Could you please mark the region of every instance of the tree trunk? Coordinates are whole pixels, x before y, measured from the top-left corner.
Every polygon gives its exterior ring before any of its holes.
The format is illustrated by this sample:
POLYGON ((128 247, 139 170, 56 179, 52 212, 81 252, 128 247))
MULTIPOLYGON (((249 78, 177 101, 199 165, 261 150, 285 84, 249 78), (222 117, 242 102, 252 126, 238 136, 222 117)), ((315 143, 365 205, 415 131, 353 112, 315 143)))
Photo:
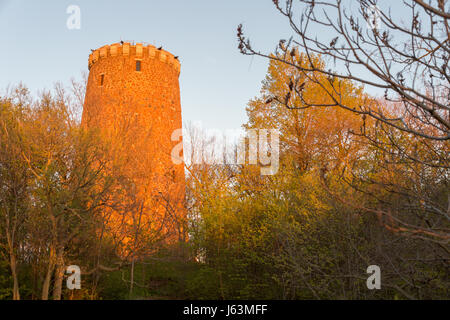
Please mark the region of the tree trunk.
POLYGON ((53 267, 49 265, 48 267, 46 276, 43 283, 42 292, 42 300, 48 300, 49 291, 51 278, 53 267))
POLYGON ((52 275, 54 270, 55 264, 54 249, 50 249, 50 254, 48 266, 46 275, 43 283, 42 292, 42 300, 48 300, 50 285, 52 275))
POLYGON ((19 283, 17 271, 17 264, 16 259, 14 253, 11 253, 10 256, 10 264, 13 280, 13 300, 20 300, 19 283))
MULTIPOLYGON (((20 300, 19 283, 17 269, 17 262, 15 253, 14 248, 14 243, 13 238, 10 233, 8 228, 6 234, 9 250, 10 264, 11 272, 13 280, 13 300, 20 300)), ((7 221, 8 226, 9 228, 9 224, 7 221)))
POLYGON ((62 286, 65 266, 64 263, 64 258, 63 256, 64 250, 60 250, 60 252, 58 252, 57 260, 55 270, 55 282, 53 292, 53 299, 56 300, 61 300, 62 290, 62 286))
POLYGON ((131 300, 132 296, 134 281, 134 267, 135 263, 134 258, 133 258, 131 266, 130 285, 129 299, 131 300))

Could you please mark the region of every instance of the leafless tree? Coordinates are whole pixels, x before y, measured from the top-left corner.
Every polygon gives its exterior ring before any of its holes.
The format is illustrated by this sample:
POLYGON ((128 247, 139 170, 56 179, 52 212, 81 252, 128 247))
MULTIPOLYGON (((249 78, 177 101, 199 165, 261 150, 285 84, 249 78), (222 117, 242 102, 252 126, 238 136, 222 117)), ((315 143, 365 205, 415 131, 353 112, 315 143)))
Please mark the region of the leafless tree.
POLYGON ((403 1, 400 12, 392 13, 390 8, 379 8, 376 0, 343 1, 339 0, 316 1, 312 0, 286 0, 284 6, 277 0, 273 0, 275 6, 281 14, 287 18, 295 34, 290 40, 280 40, 274 56, 256 50, 244 35, 242 25, 238 27, 239 48, 243 54, 252 55, 279 60, 298 69, 309 81, 305 84, 297 82, 291 90, 303 98, 302 90, 306 90, 309 82, 320 84, 330 99, 330 103, 325 105, 317 105, 315 101, 302 100, 302 106, 290 105, 291 99, 280 99, 287 107, 300 108, 338 106, 360 114, 372 117, 399 130, 433 140, 445 141, 450 139, 450 122, 448 101, 450 92, 449 83, 450 30, 448 23, 450 17, 446 0, 432 1, 428 5, 424 1, 410 0, 403 1), (333 79, 348 79, 365 86, 383 90, 386 100, 399 102, 395 117, 383 108, 368 104, 355 110, 342 103, 339 81, 334 83, 333 79), (320 55, 332 60, 340 70, 325 69, 313 64, 312 55, 320 55), (293 46, 298 46, 308 57, 310 64, 306 66, 297 65, 289 56, 297 54, 293 46), (323 74, 333 83, 330 90, 316 74, 323 74), (400 20, 404 18, 410 20, 410 24, 403 24, 400 20), (357 12, 349 6, 358 7, 357 12), (417 120, 412 124, 410 118, 417 120), (303 12, 299 6, 303 4, 303 12))
POLYGON ((238 26, 237 33, 240 53, 276 60, 286 64, 297 70, 286 85, 289 89, 287 95, 270 97, 266 103, 278 103, 290 109, 324 108, 339 107, 360 115, 363 121, 360 132, 350 132, 356 136, 363 137, 370 152, 361 157, 364 166, 351 168, 354 178, 346 181, 354 187, 377 198, 382 208, 368 208, 371 212, 381 213, 385 224, 391 230, 448 244, 449 236, 450 207, 448 198, 450 121, 450 72, 449 61, 450 53, 449 2, 445 0, 404 0, 395 4, 373 0, 344 1, 340 0, 273 0, 275 8, 287 19, 294 34, 290 39, 281 39, 277 45, 274 53, 265 53, 256 49, 244 34, 242 25, 238 26), (343 100, 346 80, 365 90, 362 95, 359 107, 350 106, 343 100), (320 86, 328 100, 319 102, 305 94, 311 85, 320 86), (369 160, 377 164, 378 175, 375 179, 367 166, 369 160), (383 174, 396 172, 401 181, 388 181, 383 174), (379 199, 381 189, 389 191, 389 199, 379 199), (295 59, 299 54, 306 55, 308 63, 298 63, 304 59, 295 59), (326 64, 316 64, 316 56, 325 60, 326 64), (404 216, 405 211, 414 218, 404 216))
POLYGON ((17 86, 7 98, 0 98, 0 231, 0 254, 4 255, 9 264, 13 281, 13 300, 20 300, 19 281, 20 252, 25 238, 25 234, 24 225, 28 214, 30 174, 21 155, 23 140, 22 136, 24 115, 27 109, 27 105, 26 100, 29 100, 28 90, 21 86, 17 86))

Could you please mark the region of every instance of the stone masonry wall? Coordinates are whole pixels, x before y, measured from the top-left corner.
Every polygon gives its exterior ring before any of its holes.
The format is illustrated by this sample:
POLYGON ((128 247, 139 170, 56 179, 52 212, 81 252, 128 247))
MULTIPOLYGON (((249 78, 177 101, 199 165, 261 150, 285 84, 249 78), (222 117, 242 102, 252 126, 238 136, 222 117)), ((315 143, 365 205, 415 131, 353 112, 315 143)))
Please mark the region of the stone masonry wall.
MULTIPOLYGON (((155 225, 158 216, 167 216, 168 205, 172 207, 180 221, 186 217, 183 203, 185 191, 184 165, 175 165, 171 158, 171 151, 178 142, 170 141, 173 131, 182 128, 179 80, 180 62, 169 52, 141 44, 119 43, 105 46, 92 52, 89 57, 89 74, 82 119, 82 124, 87 127, 100 129, 115 145, 115 162, 121 163, 122 173, 132 178, 136 187, 136 193, 144 205, 149 224, 155 225), (137 61, 140 61, 141 70, 137 72, 137 61)), ((163 229, 168 232, 172 232, 171 228, 179 228, 175 225, 171 226, 164 220, 166 225, 163 229)))

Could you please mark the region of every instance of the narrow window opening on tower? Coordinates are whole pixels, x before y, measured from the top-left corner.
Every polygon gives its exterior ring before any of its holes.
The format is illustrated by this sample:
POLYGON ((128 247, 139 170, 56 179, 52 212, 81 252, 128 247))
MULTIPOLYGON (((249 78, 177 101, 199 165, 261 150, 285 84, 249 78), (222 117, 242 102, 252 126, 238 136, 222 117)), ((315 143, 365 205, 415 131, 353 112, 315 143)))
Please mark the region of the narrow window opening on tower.
POLYGON ((136 60, 136 71, 140 72, 141 70, 141 61, 140 60, 136 60))
POLYGON ((100 76, 100 81, 99 85, 102 86, 103 86, 104 82, 104 76, 106 75, 102 74, 100 76))

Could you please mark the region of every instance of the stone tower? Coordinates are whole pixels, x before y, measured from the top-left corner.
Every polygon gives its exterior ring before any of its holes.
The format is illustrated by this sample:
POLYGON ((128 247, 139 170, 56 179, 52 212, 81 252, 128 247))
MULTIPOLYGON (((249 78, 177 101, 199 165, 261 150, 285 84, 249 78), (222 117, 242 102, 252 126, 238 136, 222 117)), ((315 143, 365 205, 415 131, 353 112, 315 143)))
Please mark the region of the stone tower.
MULTIPOLYGON (((112 148, 111 155, 117 175, 126 177, 122 195, 129 209, 124 205, 125 214, 135 215, 142 213, 142 221, 141 228, 171 234, 169 238, 182 237, 182 222, 185 218, 184 200, 185 192, 184 166, 172 160, 172 149, 181 143, 181 134, 175 135, 177 140, 172 142, 173 133, 182 128, 179 81, 180 63, 177 58, 168 52, 151 46, 127 43, 107 45, 93 51, 89 57, 89 75, 81 124, 89 128, 98 128, 106 139, 111 142, 112 148)), ((130 224, 136 217, 128 217, 130 224)))

